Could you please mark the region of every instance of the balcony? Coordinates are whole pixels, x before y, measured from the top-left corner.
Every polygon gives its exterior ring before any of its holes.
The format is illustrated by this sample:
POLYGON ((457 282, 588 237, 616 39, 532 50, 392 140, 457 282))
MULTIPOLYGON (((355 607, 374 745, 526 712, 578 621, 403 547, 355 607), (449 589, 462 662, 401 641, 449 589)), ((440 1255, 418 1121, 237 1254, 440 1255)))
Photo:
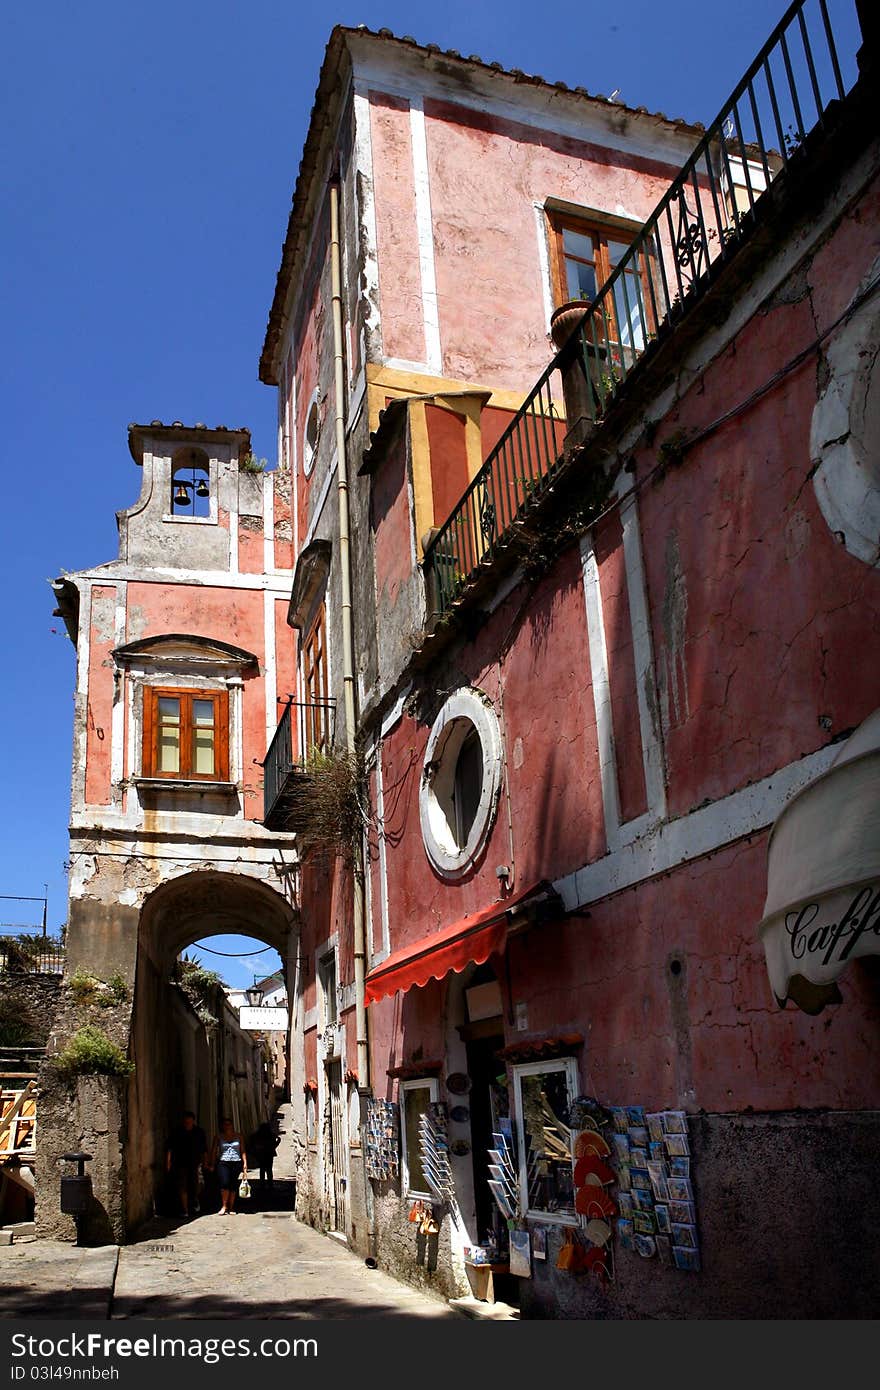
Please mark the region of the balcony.
POLYGON ((317 702, 298 702, 288 699, 262 766, 264 770, 264 824, 268 829, 302 833, 310 828, 312 819, 310 797, 315 763, 332 751, 335 731, 335 701, 317 702))
MULTIPOLYGON (((530 518, 587 441, 599 430, 627 391, 631 376, 657 357, 725 267, 750 238, 774 200, 776 189, 790 184, 832 122, 831 108, 842 102, 859 76, 852 43, 843 57, 837 33, 854 23, 853 0, 795 0, 594 300, 567 308, 567 338, 553 326, 561 347, 448 518, 426 543, 424 564, 429 603, 436 624, 461 604, 465 594, 523 532, 528 536, 530 518)), ((589 503, 594 517, 602 509, 604 478, 597 478, 589 503)))

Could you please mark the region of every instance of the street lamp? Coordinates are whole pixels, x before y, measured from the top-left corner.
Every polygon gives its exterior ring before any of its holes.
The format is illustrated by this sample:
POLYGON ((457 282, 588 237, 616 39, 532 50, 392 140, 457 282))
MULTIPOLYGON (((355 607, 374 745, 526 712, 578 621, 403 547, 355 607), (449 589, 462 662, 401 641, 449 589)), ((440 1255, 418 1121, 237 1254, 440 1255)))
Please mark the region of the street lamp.
POLYGON ((249 1006, 254 1007, 258 1006, 262 997, 262 993, 254 978, 254 984, 245 990, 245 997, 249 1006))

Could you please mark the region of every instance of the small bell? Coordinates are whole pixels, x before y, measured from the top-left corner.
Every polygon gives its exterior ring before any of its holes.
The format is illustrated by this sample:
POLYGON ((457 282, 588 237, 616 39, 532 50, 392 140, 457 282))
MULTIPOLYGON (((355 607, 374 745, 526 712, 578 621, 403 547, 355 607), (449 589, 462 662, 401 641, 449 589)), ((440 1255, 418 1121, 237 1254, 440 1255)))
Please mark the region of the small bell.
POLYGON ((177 487, 174 496, 174 502, 176 506, 184 506, 189 504, 189 493, 186 485, 180 483, 177 487))
POLYGON ((209 487, 207 481, 204 479, 200 479, 196 486, 195 493, 196 497, 201 498, 207 498, 209 495, 209 487))

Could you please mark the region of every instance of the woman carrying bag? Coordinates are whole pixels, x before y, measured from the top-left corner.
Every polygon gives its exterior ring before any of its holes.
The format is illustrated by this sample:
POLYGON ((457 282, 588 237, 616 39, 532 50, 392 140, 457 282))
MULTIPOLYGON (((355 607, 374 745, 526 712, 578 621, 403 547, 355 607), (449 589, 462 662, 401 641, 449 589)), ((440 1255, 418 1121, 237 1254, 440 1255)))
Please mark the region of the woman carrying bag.
POLYGON ((244 1137, 234 1129, 233 1120, 225 1116, 221 1122, 221 1133, 215 1137, 212 1152, 211 1166, 216 1167, 221 1193, 221 1207, 220 1214, 235 1214, 234 1209, 235 1200, 239 1190, 239 1180, 247 1182, 247 1158, 244 1137))

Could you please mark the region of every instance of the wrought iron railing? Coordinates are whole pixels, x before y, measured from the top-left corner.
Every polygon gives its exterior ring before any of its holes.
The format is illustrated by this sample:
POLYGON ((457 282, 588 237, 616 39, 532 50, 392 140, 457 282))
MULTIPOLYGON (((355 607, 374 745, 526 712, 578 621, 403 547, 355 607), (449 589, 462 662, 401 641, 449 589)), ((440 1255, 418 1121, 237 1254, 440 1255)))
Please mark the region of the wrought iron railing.
POLYGON ((45 943, 21 942, 11 937, 0 941, 0 974, 63 974, 65 958, 64 948, 55 941, 49 940, 45 943))
POLYGON ((859 35, 855 0, 794 0, 636 238, 623 253, 597 296, 585 305, 578 325, 524 402, 453 511, 424 549, 435 613, 445 613, 482 566, 490 565, 500 542, 550 483, 563 458, 565 438, 579 442, 578 417, 592 423, 602 417, 641 358, 655 342, 671 331, 705 287, 715 261, 729 256, 754 225, 756 210, 778 174, 796 158, 810 131, 825 124, 830 103, 845 97, 857 77, 854 44, 841 51, 840 34, 859 35))
POLYGON ((324 702, 297 702, 288 697, 262 766, 264 770, 264 820, 268 820, 279 799, 288 787, 293 774, 307 772, 310 760, 331 750, 334 742, 336 701, 332 699, 324 702))

